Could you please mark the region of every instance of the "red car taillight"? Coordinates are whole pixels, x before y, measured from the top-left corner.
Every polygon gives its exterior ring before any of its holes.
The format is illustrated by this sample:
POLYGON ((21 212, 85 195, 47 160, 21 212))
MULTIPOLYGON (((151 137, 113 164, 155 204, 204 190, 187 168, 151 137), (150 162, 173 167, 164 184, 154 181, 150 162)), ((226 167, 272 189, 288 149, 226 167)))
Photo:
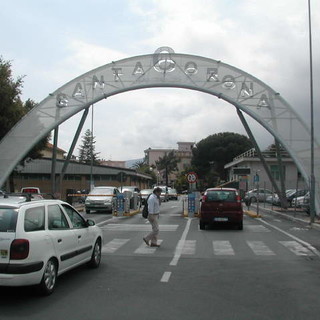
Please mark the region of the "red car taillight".
POLYGON ((241 203, 241 198, 238 194, 236 197, 236 199, 237 203, 241 203))
POLYGON ((13 260, 20 260, 25 259, 28 257, 29 253, 29 241, 25 239, 16 239, 11 243, 10 254, 10 259, 13 260))
POLYGON ((202 202, 206 202, 208 199, 209 198, 205 195, 203 195, 202 200, 202 202))

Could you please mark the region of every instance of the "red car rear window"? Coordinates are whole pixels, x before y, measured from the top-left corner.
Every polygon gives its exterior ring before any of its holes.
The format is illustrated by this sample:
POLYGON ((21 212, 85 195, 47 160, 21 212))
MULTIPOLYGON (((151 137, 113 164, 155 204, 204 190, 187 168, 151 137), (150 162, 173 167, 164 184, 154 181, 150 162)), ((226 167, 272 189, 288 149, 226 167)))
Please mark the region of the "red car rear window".
POLYGON ((207 191, 207 201, 217 201, 232 202, 236 202, 236 194, 234 191, 220 190, 213 190, 211 191, 207 191))

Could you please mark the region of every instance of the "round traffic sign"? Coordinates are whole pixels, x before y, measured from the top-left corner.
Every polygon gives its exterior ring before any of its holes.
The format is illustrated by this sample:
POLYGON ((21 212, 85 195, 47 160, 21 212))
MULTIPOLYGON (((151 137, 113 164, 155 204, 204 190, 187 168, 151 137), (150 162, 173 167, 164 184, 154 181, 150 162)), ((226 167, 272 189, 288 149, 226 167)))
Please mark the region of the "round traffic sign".
POLYGON ((197 182, 197 178, 198 178, 196 173, 195 172, 191 172, 187 174, 187 181, 190 183, 195 183, 197 182))

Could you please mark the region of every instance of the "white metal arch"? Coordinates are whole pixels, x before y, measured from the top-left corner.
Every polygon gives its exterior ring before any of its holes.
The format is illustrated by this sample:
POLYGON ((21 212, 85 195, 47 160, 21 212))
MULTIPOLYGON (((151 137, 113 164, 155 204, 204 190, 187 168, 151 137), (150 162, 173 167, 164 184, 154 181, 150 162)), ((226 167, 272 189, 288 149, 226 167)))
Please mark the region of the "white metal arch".
MULTIPOLYGON (((0 186, 4 183, 17 164, 34 145, 56 127, 80 111, 97 102, 108 97, 122 92, 144 88, 157 87, 170 87, 183 88, 205 92, 227 101, 242 110, 256 120, 278 140, 289 153, 307 182, 311 172, 310 130, 290 105, 276 92, 257 78, 239 69, 216 60, 198 56, 174 53, 170 47, 161 47, 153 54, 138 56, 112 62, 88 72, 70 81, 52 93, 20 120, 0 142, 0 186)), ((316 182, 320 177, 320 151, 319 144, 315 143, 314 157, 316 182)))

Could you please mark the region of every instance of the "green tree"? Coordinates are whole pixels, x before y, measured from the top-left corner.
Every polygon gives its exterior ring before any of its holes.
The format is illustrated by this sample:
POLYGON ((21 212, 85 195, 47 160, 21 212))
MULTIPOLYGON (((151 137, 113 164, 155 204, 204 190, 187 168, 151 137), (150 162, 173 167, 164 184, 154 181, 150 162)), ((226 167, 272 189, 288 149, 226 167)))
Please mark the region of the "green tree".
POLYGON ((12 76, 11 63, 8 61, 4 61, 0 56, 0 139, 2 139, 8 132, 21 118, 25 114, 22 102, 20 98, 22 84, 23 82, 21 76, 15 81, 12 76))
POLYGON ((95 137, 93 137, 90 129, 87 129, 83 137, 82 138, 82 143, 78 149, 79 151, 79 161, 83 163, 90 164, 91 164, 91 160, 93 160, 93 164, 99 164, 99 161, 98 156, 101 152, 95 152, 95 146, 96 140, 95 142, 95 137))
MULTIPOLYGON (((29 161, 33 159, 35 159, 42 158, 42 154, 41 151, 45 148, 49 141, 51 137, 51 134, 49 134, 38 143, 37 144, 34 148, 30 150, 26 156, 23 161, 29 161)), ((28 99, 24 104, 25 113, 29 112, 29 111, 37 105, 38 104, 31 99, 28 99)))
MULTIPOLYGON (((23 77, 20 77, 16 80, 13 79, 11 65, 10 61, 4 61, 2 57, 0 57, 0 140, 4 137, 17 122, 37 104, 34 101, 30 99, 23 103, 20 97, 23 83, 23 77)), ((19 164, 23 166, 27 162, 33 159, 40 158, 42 157, 41 150, 43 150, 49 140, 50 136, 49 134, 47 137, 43 139, 32 149, 28 153, 20 162, 19 164)), ((9 179, 10 183, 10 191, 14 191, 13 179, 13 175, 11 174, 9 179)))
POLYGON ((197 143, 195 148, 193 150, 193 155, 192 164, 196 169, 196 171, 201 178, 208 176, 214 181, 215 177, 222 180, 226 180, 226 173, 224 169, 224 165, 232 161, 234 157, 252 148, 253 144, 246 136, 235 133, 226 132, 211 135, 197 143))
POLYGON ((138 172, 143 174, 147 174, 151 176, 152 180, 151 179, 151 184, 155 184, 157 179, 156 176, 155 172, 153 170, 145 161, 146 160, 141 160, 143 161, 138 161, 131 167, 133 168, 138 172))
POLYGON ((174 152, 174 150, 173 150, 163 155, 165 156, 158 158, 160 159, 156 161, 156 166, 159 171, 162 170, 164 170, 165 174, 166 185, 168 186, 168 178, 169 174, 177 170, 178 170, 177 165, 179 161, 174 152))

